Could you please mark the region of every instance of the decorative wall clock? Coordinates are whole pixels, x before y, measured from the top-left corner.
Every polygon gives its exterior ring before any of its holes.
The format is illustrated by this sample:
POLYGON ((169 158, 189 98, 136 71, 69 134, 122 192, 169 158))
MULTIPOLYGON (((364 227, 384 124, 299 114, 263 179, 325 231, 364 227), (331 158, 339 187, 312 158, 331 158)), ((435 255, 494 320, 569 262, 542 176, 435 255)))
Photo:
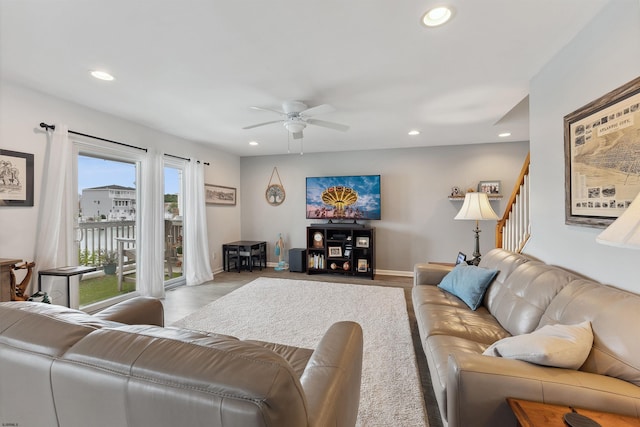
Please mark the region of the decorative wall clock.
POLYGON ((279 174, 276 167, 274 167, 265 193, 265 197, 268 203, 273 206, 277 206, 283 203, 286 197, 286 193, 281 181, 279 174), (278 183, 273 183, 274 173, 277 177, 278 183))

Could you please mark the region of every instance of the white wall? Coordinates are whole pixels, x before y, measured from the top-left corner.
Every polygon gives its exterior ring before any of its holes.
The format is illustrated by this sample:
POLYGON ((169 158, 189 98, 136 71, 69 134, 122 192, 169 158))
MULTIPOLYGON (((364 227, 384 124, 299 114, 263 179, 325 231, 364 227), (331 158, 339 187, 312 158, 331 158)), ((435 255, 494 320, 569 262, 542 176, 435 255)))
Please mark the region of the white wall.
MULTIPOLYGON (((239 158, 212 148, 144 127, 122 119, 20 87, 4 81, 0 83, 0 148, 34 154, 34 207, 0 207, 0 258, 18 258, 30 261, 34 259, 36 239, 36 227, 41 194, 41 185, 46 143, 46 136, 38 126, 40 122, 68 124, 69 129, 141 147, 157 147, 168 153, 186 157, 193 157, 212 164, 205 168, 205 182, 234 187, 240 186, 239 158)), ((234 240, 240 237, 240 203, 234 207, 207 205, 210 248, 218 248, 224 241, 234 240)), ((219 257, 213 261, 213 269, 222 267, 219 257)))
POLYGON ((598 244, 594 240, 601 229, 566 225, 565 220, 563 117, 614 89, 637 77, 640 73, 640 3, 636 0, 614 0, 532 79, 530 101, 531 183, 531 205, 532 239, 525 251, 544 261, 572 269, 597 280, 640 293, 640 284, 636 268, 640 255, 638 251, 615 248, 598 244))
MULTIPOLYGON (((268 244, 268 258, 271 263, 277 260, 272 250, 280 232, 283 236, 286 248, 305 247, 306 225, 322 221, 305 219, 305 176, 319 176, 381 174, 382 221, 369 221, 376 229, 376 269, 401 274, 411 272, 415 263, 427 260, 453 262, 458 252, 463 250, 470 258, 473 251, 475 223, 453 219, 462 204, 447 199, 452 186, 476 188, 479 180, 501 180, 506 198, 500 202, 492 202, 497 213, 501 216, 529 149, 529 142, 518 142, 444 147, 437 147, 315 154, 251 157, 241 158, 242 238, 249 240, 266 240, 268 244), (275 208, 266 202, 265 191, 274 167, 277 167, 286 193, 286 200, 275 208)), ((481 252, 486 253, 495 243, 495 221, 481 222, 481 252)))

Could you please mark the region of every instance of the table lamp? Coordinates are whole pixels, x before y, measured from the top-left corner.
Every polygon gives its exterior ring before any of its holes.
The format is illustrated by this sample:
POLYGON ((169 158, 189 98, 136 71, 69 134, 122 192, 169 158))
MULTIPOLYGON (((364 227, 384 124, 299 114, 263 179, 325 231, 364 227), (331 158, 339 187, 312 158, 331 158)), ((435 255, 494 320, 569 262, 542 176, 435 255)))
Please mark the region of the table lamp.
POLYGON ((454 219, 459 220, 476 220, 476 226, 474 231, 475 235, 475 249, 473 254, 474 258, 467 263, 478 266, 481 258, 479 247, 479 236, 480 230, 478 225, 479 220, 496 220, 499 218, 492 208, 489 202, 488 195, 482 192, 467 192, 462 207, 454 219))
POLYGON ((603 244, 625 248, 640 249, 640 195, 639 193, 629 207, 624 211, 622 215, 618 218, 596 237, 597 242, 603 244))

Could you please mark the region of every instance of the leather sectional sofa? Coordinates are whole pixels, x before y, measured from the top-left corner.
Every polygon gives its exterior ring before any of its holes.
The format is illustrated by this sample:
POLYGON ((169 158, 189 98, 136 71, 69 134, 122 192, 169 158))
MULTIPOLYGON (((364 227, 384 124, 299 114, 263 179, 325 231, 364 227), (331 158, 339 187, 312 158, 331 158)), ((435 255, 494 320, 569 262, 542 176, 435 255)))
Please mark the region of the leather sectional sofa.
POLYGON ((640 410, 640 296, 592 281, 571 272, 521 255, 495 248, 482 258, 480 268, 499 270, 484 295, 481 306, 474 311, 459 298, 437 286, 453 268, 435 264, 417 264, 414 269, 414 283, 412 297, 421 339, 443 423, 449 427, 502 426, 516 425, 516 420, 506 401, 507 397, 613 412, 638 417, 640 410), (523 350, 519 356, 496 357, 482 354, 495 343, 526 342, 548 325, 577 325, 586 321, 590 324, 593 337, 586 350, 584 362, 577 369, 561 368, 523 360, 532 355, 523 350))
POLYGON ((31 302, 0 302, 0 421, 5 425, 28 426, 173 426, 355 426, 358 409, 362 360, 362 331, 358 323, 339 322, 331 326, 314 350, 256 341, 242 341, 232 337, 174 328, 164 328, 162 304, 156 299, 139 297, 113 307, 93 316, 63 307, 31 302))

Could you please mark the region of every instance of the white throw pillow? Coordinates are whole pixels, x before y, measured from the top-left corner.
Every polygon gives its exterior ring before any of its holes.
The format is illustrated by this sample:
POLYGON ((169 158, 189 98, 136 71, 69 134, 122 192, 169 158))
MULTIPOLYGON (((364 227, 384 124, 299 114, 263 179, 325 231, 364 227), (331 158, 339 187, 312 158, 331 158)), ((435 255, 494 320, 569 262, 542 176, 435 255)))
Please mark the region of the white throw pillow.
POLYGON ((494 343, 482 355, 517 359, 541 365, 572 369, 580 368, 588 356, 593 345, 593 334, 589 320, 576 325, 547 325, 529 334, 524 334, 505 338, 494 343))

